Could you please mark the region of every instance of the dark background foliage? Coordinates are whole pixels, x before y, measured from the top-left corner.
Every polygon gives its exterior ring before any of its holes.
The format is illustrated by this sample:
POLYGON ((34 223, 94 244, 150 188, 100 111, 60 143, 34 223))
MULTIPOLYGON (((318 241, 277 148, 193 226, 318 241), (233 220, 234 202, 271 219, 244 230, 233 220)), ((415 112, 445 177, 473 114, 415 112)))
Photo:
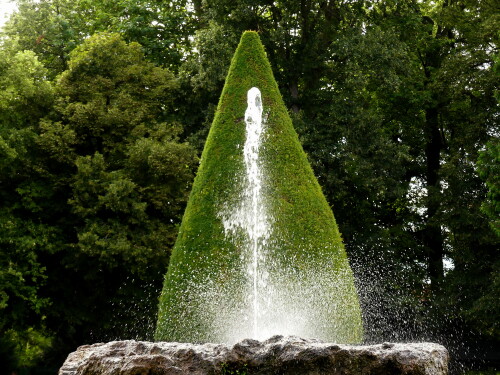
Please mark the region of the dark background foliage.
POLYGON ((396 1, 222 0, 171 1, 17 0, 18 9, 2 29, 0 54, 0 356, 10 367, 33 372, 45 368, 55 373, 67 354, 79 345, 113 338, 152 338, 159 291, 196 168, 231 59, 243 30, 258 30, 281 91, 310 162, 337 219, 357 279, 363 304, 367 341, 430 339, 449 345, 457 373, 469 367, 498 369, 500 270, 498 251, 498 168, 499 4, 493 0, 396 1))

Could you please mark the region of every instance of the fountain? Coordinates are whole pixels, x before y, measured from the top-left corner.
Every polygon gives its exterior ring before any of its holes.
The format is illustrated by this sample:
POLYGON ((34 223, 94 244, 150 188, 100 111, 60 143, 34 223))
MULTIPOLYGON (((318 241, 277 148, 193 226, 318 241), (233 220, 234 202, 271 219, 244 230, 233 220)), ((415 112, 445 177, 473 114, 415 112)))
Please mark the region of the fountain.
POLYGON ((275 334, 292 335, 345 343, 359 343, 362 339, 361 313, 353 277, 334 217, 308 162, 281 97, 264 50, 257 33, 248 31, 243 36, 232 62, 219 103, 172 255, 160 303, 156 339, 164 341, 235 343, 246 338, 265 340, 275 334))
POLYGON ((368 346, 338 344, 359 344, 362 340, 362 319, 353 277, 333 214, 308 163, 281 97, 257 32, 245 32, 232 62, 173 251, 160 300, 156 336, 156 343, 122 341, 81 347, 69 356, 60 371, 60 375, 111 374, 132 375, 145 373, 156 374, 383 374, 446 374, 448 356, 445 348, 436 344, 383 344, 368 346))
POLYGON ((243 151, 245 166, 245 183, 242 190, 243 191, 241 205, 223 221, 226 236, 235 233, 239 230, 243 230, 246 240, 242 249, 247 254, 242 257, 249 259, 247 263, 248 281, 251 286, 248 291, 251 301, 252 337, 257 338, 262 331, 259 324, 262 317, 260 307, 262 296, 261 289, 265 286, 264 267, 266 263, 263 252, 269 235, 269 226, 265 204, 262 193, 262 171, 259 164, 259 153, 264 127, 262 116, 263 112, 261 93, 258 88, 253 87, 248 92, 248 106, 245 113, 246 137, 243 151))

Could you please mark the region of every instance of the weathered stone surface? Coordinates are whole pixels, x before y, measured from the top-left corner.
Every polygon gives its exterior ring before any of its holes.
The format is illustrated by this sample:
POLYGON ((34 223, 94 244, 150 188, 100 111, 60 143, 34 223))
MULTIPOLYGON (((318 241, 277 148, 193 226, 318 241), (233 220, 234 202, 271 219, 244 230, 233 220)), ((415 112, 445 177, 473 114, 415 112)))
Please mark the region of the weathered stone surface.
POLYGON ((393 374, 436 375, 447 374, 448 352, 443 346, 431 343, 392 344, 388 343, 367 346, 347 345, 340 345, 292 337, 275 336, 266 341, 244 340, 232 346, 220 344, 188 344, 184 343, 120 341, 82 346, 69 355, 59 372, 59 375, 166 375, 191 374, 196 375, 253 374, 328 375, 393 374))

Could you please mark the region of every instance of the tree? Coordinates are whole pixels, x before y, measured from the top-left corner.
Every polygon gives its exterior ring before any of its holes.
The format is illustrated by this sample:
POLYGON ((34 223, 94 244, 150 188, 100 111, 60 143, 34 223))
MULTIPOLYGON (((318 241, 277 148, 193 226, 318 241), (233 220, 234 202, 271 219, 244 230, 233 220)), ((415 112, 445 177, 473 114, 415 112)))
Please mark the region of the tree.
POLYGON ((7 89, 2 98, 2 152, 6 157, 1 164, 3 201, 0 240, 7 259, 2 258, 2 286, 3 332, 14 326, 13 336, 44 347, 44 352, 31 353, 47 363, 60 363, 68 349, 84 343, 121 337, 149 338, 153 332, 157 298, 180 216, 186 200, 197 159, 192 147, 178 140, 183 126, 170 120, 172 96, 177 83, 173 74, 145 60, 141 46, 136 43, 127 44, 118 34, 105 33, 92 36, 69 54, 68 67, 57 79, 54 90, 45 80, 47 73, 31 51, 14 54, 3 62, 7 68, 1 82, 7 89), (39 336, 39 330, 52 339, 50 351, 39 336))
MULTIPOLYGON (((480 151, 477 163, 478 172, 483 181, 485 181, 488 191, 481 207, 482 212, 489 218, 489 223, 491 228, 498 238, 500 231, 499 215, 500 211, 499 167, 500 163, 500 144, 497 133, 486 144, 483 150, 480 151)), ((486 287, 472 304, 466 313, 469 321, 489 336, 495 338, 500 337, 500 330, 498 324, 500 320, 496 297, 500 292, 500 258, 488 257, 486 268, 491 270, 492 277, 487 280, 486 287)), ((494 69, 497 75, 500 71, 499 59, 497 54, 494 69)), ((500 97, 498 91, 496 93, 497 101, 500 101, 500 97)))
MULTIPOLYGON (((172 73, 145 61, 140 44, 134 43, 127 44, 118 34, 102 33, 92 36, 70 53, 69 68, 58 78, 55 112, 40 123, 41 129, 38 143, 50 158, 48 166, 62 198, 66 231, 65 250, 50 262, 61 261, 76 274, 74 289, 81 290, 95 284, 103 288, 87 299, 80 298, 79 306, 72 316, 82 320, 77 326, 85 325, 87 329, 83 337, 99 326, 100 336, 129 335, 148 337, 151 320, 145 319, 142 325, 131 326, 129 331, 117 326, 110 315, 117 312, 109 303, 127 300, 136 306, 135 311, 120 312, 126 321, 139 313, 154 320, 154 294, 166 266, 178 219, 184 203, 196 160, 195 153, 189 145, 178 142, 179 126, 162 122, 167 119, 171 101, 171 94, 176 84, 172 73), (98 312, 86 313, 85 309, 94 310, 93 305, 99 308, 98 312), (109 283, 109 274, 115 274, 115 279, 109 283)), ((60 303, 68 303, 67 286, 51 283, 50 295, 64 295, 60 303)), ((59 330, 62 324, 75 325, 53 315, 51 321, 59 330)), ((54 281, 60 278, 52 273, 54 281)))
POLYGON ((32 50, 38 55, 53 77, 67 69, 70 52, 87 38, 98 32, 116 32, 121 34, 127 42, 138 42, 144 47, 146 59, 175 71, 190 47, 189 35, 193 34, 193 21, 186 10, 186 1, 177 1, 161 5, 146 1, 137 1, 125 0, 117 2, 53 0, 16 0, 18 10, 11 17, 4 28, 6 42, 17 41, 17 47, 21 50, 32 50))
MULTIPOLYGON (((424 156, 421 172, 414 177, 425 180, 426 195, 422 203, 425 211, 415 237, 424 245, 430 288, 435 297, 431 302, 438 310, 452 312, 452 322, 464 320, 477 328, 471 309, 495 280, 495 254, 499 239, 494 236, 480 207, 486 192, 476 167, 478 153, 498 126, 495 119, 497 113, 494 95, 498 80, 492 69, 494 46, 498 45, 497 34, 493 26, 498 22, 494 10, 488 2, 481 4, 465 1, 444 2, 435 6, 421 7, 421 26, 414 49, 423 75, 421 90, 422 103, 419 107, 424 109, 420 141, 412 146, 412 154, 424 156), (451 259, 453 266, 451 270, 444 270, 445 259, 451 259)), ((483 326, 480 330, 484 333, 489 332, 483 326)))
POLYGON ((251 262, 248 252, 253 248, 244 231, 233 227, 241 214, 235 212, 251 210, 246 199, 243 153, 242 149, 246 141, 244 116, 247 105, 247 92, 256 86, 262 93, 262 99, 256 99, 263 106, 266 119, 259 162, 263 177, 262 182, 263 200, 268 219, 265 225, 270 235, 264 240, 265 258, 257 272, 266 274, 266 286, 262 288, 260 296, 271 294, 271 311, 259 319, 279 320, 284 318, 272 314, 288 314, 285 319, 289 325, 294 318, 302 323, 289 333, 300 333, 338 342, 359 342, 362 336, 361 315, 353 279, 335 220, 307 161, 280 95, 257 32, 245 32, 234 55, 215 118, 206 143, 199 169, 174 248, 161 299, 156 338, 162 340, 186 341, 233 340, 251 334, 253 316, 249 309, 246 269, 251 262))
MULTIPOLYGON (((0 199, 2 203, 0 207, 0 318, 1 351, 11 358, 11 366, 31 366, 36 360, 34 353, 47 346, 51 339, 51 333, 46 330, 43 314, 50 304, 50 299, 44 296, 41 290, 47 279, 43 258, 48 253, 53 252, 55 247, 53 242, 58 230, 43 220, 47 205, 46 200, 51 198, 51 193, 40 167, 36 150, 36 132, 38 119, 47 113, 52 103, 53 93, 52 85, 46 79, 47 72, 32 51, 16 52, 0 49, 0 86, 2 90, 0 97, 0 199)), ((2 359, 7 364, 9 362, 3 354, 2 359)))

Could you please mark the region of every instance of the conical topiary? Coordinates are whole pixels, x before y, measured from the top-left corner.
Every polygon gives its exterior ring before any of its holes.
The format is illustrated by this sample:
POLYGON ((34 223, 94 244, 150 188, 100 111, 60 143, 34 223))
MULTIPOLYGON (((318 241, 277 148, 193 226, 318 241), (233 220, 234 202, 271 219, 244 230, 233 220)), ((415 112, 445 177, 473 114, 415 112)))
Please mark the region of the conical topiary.
POLYGON ((333 214, 309 165, 280 94, 258 34, 254 32, 245 32, 234 55, 211 129, 202 156, 201 162, 173 251, 160 300, 156 340, 188 342, 234 342, 245 337, 264 338, 273 334, 291 334, 337 342, 358 343, 362 336, 361 312, 352 274, 333 214), (252 105, 262 106, 262 124, 257 145, 249 143, 250 136, 257 133, 247 125, 260 116, 248 112, 252 105), (255 153, 248 158, 249 150, 255 153))

